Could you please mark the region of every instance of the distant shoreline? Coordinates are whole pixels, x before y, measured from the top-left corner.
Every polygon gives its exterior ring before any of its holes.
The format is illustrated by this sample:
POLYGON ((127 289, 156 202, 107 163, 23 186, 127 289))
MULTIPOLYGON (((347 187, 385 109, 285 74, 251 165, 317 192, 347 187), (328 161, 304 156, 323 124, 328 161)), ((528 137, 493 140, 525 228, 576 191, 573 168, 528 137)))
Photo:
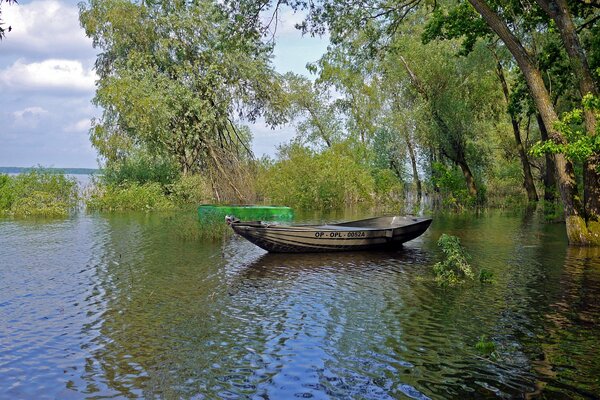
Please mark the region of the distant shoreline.
POLYGON ((40 169, 47 172, 56 173, 61 173, 75 175, 92 175, 101 173, 101 169, 85 168, 60 168, 32 167, 0 167, 0 173, 9 174, 15 174, 24 173, 28 172, 32 170, 36 170, 40 169))

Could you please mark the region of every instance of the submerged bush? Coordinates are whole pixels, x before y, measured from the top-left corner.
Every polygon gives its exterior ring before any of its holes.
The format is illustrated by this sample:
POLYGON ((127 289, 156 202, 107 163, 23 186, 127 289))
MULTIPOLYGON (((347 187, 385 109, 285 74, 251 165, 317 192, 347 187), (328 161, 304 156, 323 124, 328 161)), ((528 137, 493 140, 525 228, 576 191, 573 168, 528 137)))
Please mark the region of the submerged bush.
POLYGON ((103 169, 103 174, 102 181, 107 184, 111 185, 134 184, 143 185, 149 183, 157 183, 164 187, 171 184, 177 180, 180 174, 177 165, 173 162, 169 160, 157 157, 152 157, 144 153, 140 152, 124 159, 118 162, 113 162, 103 169))
POLYGON ((487 195, 485 185, 475 176, 478 193, 476 197, 471 195, 466 187, 464 175, 457 166, 447 166, 442 163, 434 162, 432 165, 432 174, 430 184, 438 189, 440 194, 441 206, 461 210, 465 208, 477 206, 485 203, 487 195))
POLYGON ((89 191, 85 202, 88 209, 98 211, 114 211, 137 210, 143 211, 158 210, 167 210, 173 208, 173 203, 164 192, 163 189, 159 183, 154 182, 152 183, 140 184, 136 183, 117 185, 98 183, 89 191))
POLYGON ((475 345, 476 350, 485 357, 496 359, 499 357, 496 351, 496 347, 495 343, 489 340, 486 335, 481 335, 478 341, 475 345))
POLYGON ((167 188, 170 194, 171 199, 178 204, 198 204, 210 202, 212 198, 211 187, 207 180, 203 177, 199 175, 183 175, 167 188))
POLYGON ((375 193, 378 200, 387 203, 397 203, 403 200, 404 185, 394 172, 389 169, 376 169, 373 173, 375 188, 375 193))
POLYGON ((453 286, 462 283, 467 279, 473 279, 474 275, 468 260, 471 258, 461 244, 458 237, 446 234, 442 234, 437 243, 444 254, 444 260, 435 264, 433 270, 436 276, 435 279, 440 286, 453 286))
POLYGON ((39 216, 52 217, 68 215, 70 211, 76 208, 78 203, 78 189, 76 181, 61 174, 47 172, 40 168, 14 176, 0 175, 0 214, 18 216, 16 217, 39 216))
POLYGON ((320 153, 298 145, 292 145, 282 151, 281 159, 275 162, 263 162, 257 181, 259 194, 270 202, 305 209, 334 209, 361 203, 369 203, 374 200, 375 186, 375 181, 368 168, 363 165, 344 146, 335 146, 320 153))

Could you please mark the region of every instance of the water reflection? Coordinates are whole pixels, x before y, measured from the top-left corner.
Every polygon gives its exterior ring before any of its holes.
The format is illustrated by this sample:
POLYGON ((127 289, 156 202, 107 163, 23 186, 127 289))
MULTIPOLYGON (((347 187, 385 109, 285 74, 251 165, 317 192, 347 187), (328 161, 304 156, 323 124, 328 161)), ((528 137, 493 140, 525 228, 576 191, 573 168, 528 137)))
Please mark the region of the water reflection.
POLYGON ((563 226, 542 224, 536 215, 485 213, 479 215, 439 216, 426 234, 397 252, 271 255, 235 236, 222 243, 181 240, 175 226, 159 215, 85 215, 56 222, 0 222, 0 397, 19 398, 143 397, 186 398, 388 398, 594 398, 600 393, 598 347, 600 340, 600 250, 566 247, 563 226), (455 289, 442 289, 433 283, 430 268, 438 256, 436 241, 442 232, 459 235, 473 257, 473 266, 494 272, 494 285, 474 283, 455 289), (477 352, 474 345, 483 334, 496 344, 497 359, 487 358, 477 352))

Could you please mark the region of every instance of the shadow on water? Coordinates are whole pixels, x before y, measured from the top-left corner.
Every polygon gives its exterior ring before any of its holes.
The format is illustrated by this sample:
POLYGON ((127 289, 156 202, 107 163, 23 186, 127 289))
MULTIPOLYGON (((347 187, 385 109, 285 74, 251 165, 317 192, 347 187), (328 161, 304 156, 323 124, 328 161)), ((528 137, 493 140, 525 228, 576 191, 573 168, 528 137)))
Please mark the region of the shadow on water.
POLYGON ((238 237, 229 237, 222 243, 179 239, 174 224, 155 214, 87 215, 51 223, 0 222, 0 398, 142 397, 147 398, 289 398, 293 397, 382 399, 391 398, 597 398, 600 391, 600 304, 600 250, 567 247, 563 225, 541 223, 537 215, 516 212, 437 216, 424 236, 406 244, 402 251, 323 254, 268 254, 238 237), (441 233, 457 234, 471 254, 473 267, 493 271, 495 283, 486 285, 474 282, 458 288, 441 289, 432 281, 431 266, 440 258, 436 242, 441 233), (474 345, 483 334, 497 346, 494 358, 479 354, 474 345))

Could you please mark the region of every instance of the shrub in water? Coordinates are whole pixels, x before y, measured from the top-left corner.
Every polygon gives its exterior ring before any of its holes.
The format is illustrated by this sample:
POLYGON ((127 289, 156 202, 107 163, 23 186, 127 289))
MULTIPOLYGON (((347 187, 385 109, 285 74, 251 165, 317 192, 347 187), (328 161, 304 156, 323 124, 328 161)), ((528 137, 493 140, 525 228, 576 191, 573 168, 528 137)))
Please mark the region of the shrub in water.
POLYGON ((61 174, 47 172, 40 168, 14 176, 0 175, 0 214, 11 215, 20 217, 35 216, 54 217, 68 215, 70 211, 76 208, 78 203, 78 190, 76 181, 61 174))
POLYGON ((140 153, 128 157, 118 163, 114 162, 108 165, 103 171, 103 182, 113 185, 119 185, 127 183, 136 183, 140 185, 148 183, 158 183, 163 187, 176 181, 179 176, 179 171, 176 164, 169 160, 158 157, 152 157, 144 153, 140 153))
POLYGON ((199 175, 182 175, 179 179, 172 184, 168 186, 168 190, 173 201, 179 204, 199 204, 209 202, 212 200, 211 186, 210 185, 205 178, 199 175))
POLYGON ((493 272, 483 268, 479 270, 478 278, 481 283, 490 283, 490 284, 494 282, 494 276, 493 272))
POLYGON ((330 148, 318 153, 298 145, 292 145, 281 150, 281 159, 273 163, 265 161, 261 167, 257 182, 259 194, 273 204, 283 204, 302 209, 334 209, 365 202, 372 202, 375 189, 374 180, 368 169, 364 168, 348 149, 341 145, 330 148))
POLYGON ((468 279, 473 279, 474 275, 468 261, 470 257, 466 251, 460 243, 460 238, 450 235, 442 234, 437 243, 444 254, 444 260, 435 264, 433 270, 436 276, 435 279, 440 286, 453 286, 461 283, 468 279))
POLYGON ((173 203, 164 193, 160 183, 150 183, 142 184, 132 183, 130 184, 117 185, 103 184, 96 184, 88 194, 86 201, 86 205, 89 210, 104 211, 114 211, 137 210, 143 211, 158 210, 167 210, 173 208, 173 203))
POLYGON ((498 354, 496 352, 496 347, 494 342, 488 340, 487 335, 481 335, 478 341, 475 346, 476 350, 484 356, 494 358, 498 358, 498 354))

